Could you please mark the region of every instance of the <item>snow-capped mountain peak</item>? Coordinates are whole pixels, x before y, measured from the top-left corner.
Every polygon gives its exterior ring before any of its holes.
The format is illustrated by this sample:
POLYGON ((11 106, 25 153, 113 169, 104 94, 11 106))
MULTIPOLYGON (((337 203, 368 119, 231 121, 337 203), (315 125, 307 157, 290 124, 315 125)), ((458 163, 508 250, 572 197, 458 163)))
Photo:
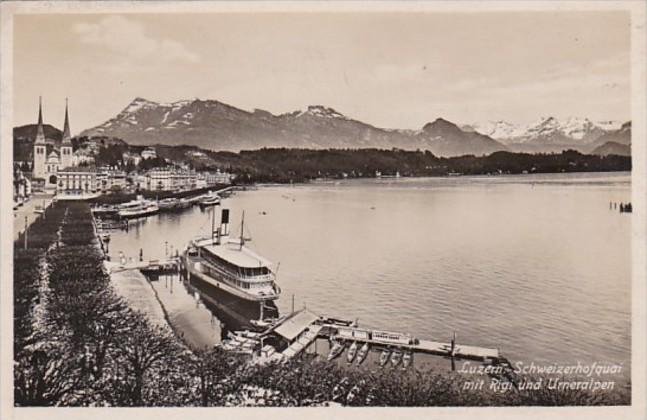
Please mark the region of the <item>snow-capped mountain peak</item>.
POLYGON ((573 116, 561 119, 548 115, 541 117, 527 125, 518 125, 502 120, 471 124, 469 127, 476 131, 508 144, 517 143, 536 143, 541 142, 551 144, 569 144, 590 143, 606 132, 618 129, 621 124, 613 121, 594 122, 587 118, 575 117, 573 116))
POLYGON ((505 139, 519 137, 522 133, 520 127, 503 120, 498 120, 494 121, 488 121, 484 123, 477 123, 463 128, 469 129, 496 139, 505 139))
POLYGON ((318 117, 331 118, 348 119, 347 117, 331 108, 319 105, 309 105, 306 111, 299 112, 298 116, 306 115, 318 117))
POLYGON ((140 97, 136 97, 125 109, 122 110, 120 114, 131 114, 135 113, 141 109, 150 108, 155 108, 161 105, 157 103, 140 97))
POLYGON ((594 130, 597 127, 587 118, 569 117, 561 126, 560 131, 567 136, 578 140, 582 140, 586 134, 594 130))
POLYGON ((623 125, 623 123, 619 121, 611 120, 606 120, 602 121, 598 121, 594 122, 595 125, 602 129, 606 131, 612 131, 621 129, 623 125))

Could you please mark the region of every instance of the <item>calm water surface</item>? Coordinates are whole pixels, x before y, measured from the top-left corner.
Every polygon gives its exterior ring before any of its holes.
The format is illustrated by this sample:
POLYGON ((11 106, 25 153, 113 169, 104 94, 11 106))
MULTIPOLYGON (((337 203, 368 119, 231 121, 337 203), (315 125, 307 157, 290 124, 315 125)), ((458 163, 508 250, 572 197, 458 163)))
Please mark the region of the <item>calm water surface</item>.
MULTIPOLYGON (((292 293, 298 307, 306 306, 318 313, 359 320, 362 325, 411 333, 420 337, 445 341, 456 330, 459 343, 498 347, 508 359, 539 363, 604 362, 623 364, 630 371, 631 215, 609 209, 609 202, 630 202, 630 175, 626 173, 604 174, 565 174, 520 176, 395 179, 339 181, 296 186, 270 186, 240 193, 222 202, 232 213, 231 233, 236 235, 244 209, 246 232, 254 238, 250 246, 279 265, 278 280, 284 293, 277 304, 282 313, 290 310, 292 293)), ((133 223, 129 232, 113 233, 109 249, 115 258, 119 251, 136 258, 141 247, 145 258, 159 258, 183 248, 194 235, 208 233, 211 225, 210 213, 195 207, 179 214, 161 214, 133 223)))

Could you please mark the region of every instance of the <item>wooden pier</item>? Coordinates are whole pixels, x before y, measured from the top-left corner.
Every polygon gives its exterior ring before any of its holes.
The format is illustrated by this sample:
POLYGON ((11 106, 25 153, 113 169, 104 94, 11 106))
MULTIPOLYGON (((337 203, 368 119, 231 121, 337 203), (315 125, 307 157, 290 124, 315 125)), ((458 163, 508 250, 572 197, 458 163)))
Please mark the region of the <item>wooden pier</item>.
POLYGON ((105 262, 109 272, 112 273, 130 270, 138 270, 144 273, 151 273, 164 274, 179 273, 180 269, 179 270, 180 265, 179 258, 174 257, 169 259, 161 260, 133 261, 126 261, 125 258, 121 261, 109 262, 105 262))
POLYGON ((342 321, 336 322, 324 317, 319 316, 308 310, 302 309, 282 318, 262 333, 263 338, 272 335, 280 337, 286 342, 287 346, 282 353, 283 357, 287 359, 294 357, 311 345, 318 338, 333 339, 339 341, 366 343, 375 348, 399 350, 415 353, 424 353, 438 356, 477 361, 496 364, 509 362, 500 353, 498 349, 469 345, 420 339, 404 334, 394 332, 390 333, 353 326, 351 322, 342 321), (388 336, 395 337, 391 340, 378 338, 388 336))

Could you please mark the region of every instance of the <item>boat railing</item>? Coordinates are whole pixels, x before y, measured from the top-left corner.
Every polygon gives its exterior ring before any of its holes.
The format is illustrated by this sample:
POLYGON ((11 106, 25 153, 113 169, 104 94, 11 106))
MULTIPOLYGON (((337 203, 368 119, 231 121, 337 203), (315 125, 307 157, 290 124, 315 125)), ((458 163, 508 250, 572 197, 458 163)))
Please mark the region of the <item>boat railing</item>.
POLYGON ((274 274, 270 274, 253 276, 249 276, 236 272, 219 267, 210 262, 204 258, 200 258, 201 264, 212 270, 216 271, 228 277, 232 280, 243 280, 249 283, 270 282, 275 280, 274 274))

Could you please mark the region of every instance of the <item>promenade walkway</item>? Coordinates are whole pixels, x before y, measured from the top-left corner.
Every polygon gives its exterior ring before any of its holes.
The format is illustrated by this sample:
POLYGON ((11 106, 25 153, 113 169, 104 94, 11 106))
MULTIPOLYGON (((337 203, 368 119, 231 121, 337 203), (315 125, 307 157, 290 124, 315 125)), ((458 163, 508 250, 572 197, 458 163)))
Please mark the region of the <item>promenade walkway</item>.
POLYGON ((111 282, 116 292, 125 299, 130 307, 145 314, 151 323, 161 326, 170 328, 167 322, 162 308, 146 278, 139 270, 125 270, 110 273, 111 282))
POLYGON ((16 210, 13 211, 14 215, 14 240, 16 240, 21 233, 25 230, 25 216, 27 216, 27 225, 30 226, 39 215, 34 212, 36 206, 41 206, 44 204, 46 209, 51 204, 52 200, 52 194, 39 193, 31 196, 30 200, 25 203, 16 210))

